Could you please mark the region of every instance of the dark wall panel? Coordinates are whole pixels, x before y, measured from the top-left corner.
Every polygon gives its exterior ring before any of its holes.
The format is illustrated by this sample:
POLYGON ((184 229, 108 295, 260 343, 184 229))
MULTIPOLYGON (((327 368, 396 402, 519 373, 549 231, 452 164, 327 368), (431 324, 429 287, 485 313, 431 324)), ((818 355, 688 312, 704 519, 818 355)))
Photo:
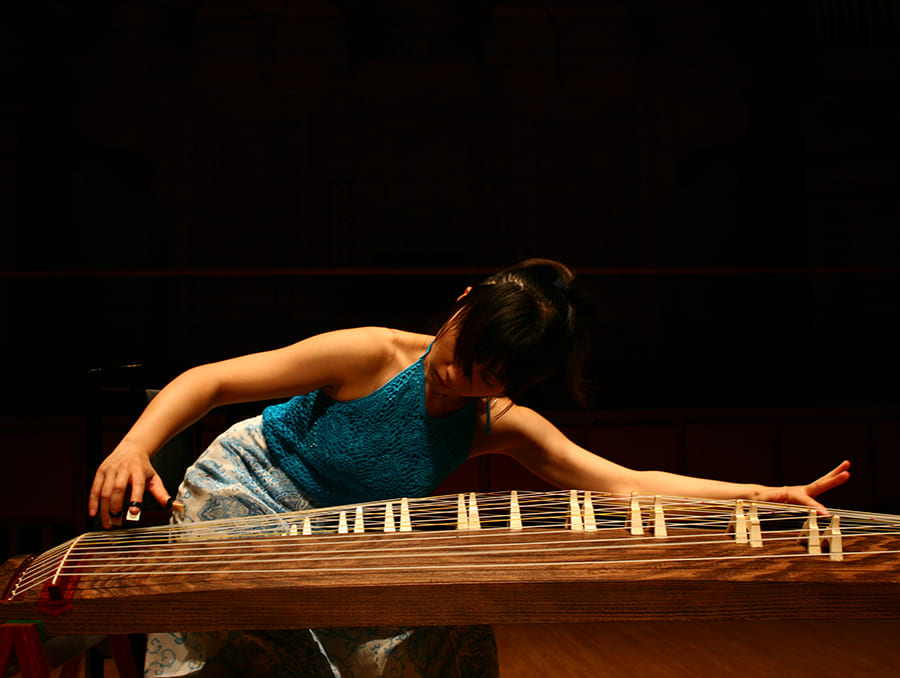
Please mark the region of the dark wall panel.
MULTIPOLYGON (((575 266, 595 303, 592 412, 618 416, 625 410, 695 411, 699 408, 827 408, 835 428, 781 426, 781 419, 610 421, 608 426, 574 425, 573 434, 627 463, 788 483, 831 456, 852 455, 863 481, 846 490, 846 502, 895 509, 896 431, 900 297, 900 217, 893 94, 899 74, 897 7, 884 2, 759 2, 751 6, 705 2, 498 2, 460 20, 427 3, 406 3, 428 20, 379 12, 380 2, 365 3, 366 21, 319 0, 272 3, 218 0, 190 2, 21 2, 0 25, 0 64, 6 85, 0 132, 0 365, 3 412, 17 422, 85 416, 89 369, 143 364, 140 380, 158 384, 189 365, 278 346, 323 330, 369 323, 427 332, 472 279, 529 255, 557 256, 575 266), (857 406, 883 413, 853 422, 857 406)), ((482 488, 532 480, 500 459, 471 471, 482 488)), ((544 409, 573 409, 553 385, 528 400, 544 409)), ((69 470, 75 441, 35 442, 69 470)), ((26 441, 16 438, 2 452, 12 458, 26 441)))

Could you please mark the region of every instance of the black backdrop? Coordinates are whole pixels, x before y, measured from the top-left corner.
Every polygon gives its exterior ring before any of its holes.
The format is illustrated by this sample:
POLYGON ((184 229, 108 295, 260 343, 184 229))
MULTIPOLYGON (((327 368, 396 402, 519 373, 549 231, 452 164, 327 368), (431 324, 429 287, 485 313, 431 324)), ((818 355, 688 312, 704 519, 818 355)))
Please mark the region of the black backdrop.
POLYGON ((428 330, 469 279, 527 256, 557 256, 577 268, 598 309, 593 363, 596 408, 897 404, 898 222, 895 110, 887 103, 897 83, 897 9, 882 2, 720 3, 608 2, 290 2, 29 2, 4 11, 2 47, 8 100, 5 111, 0 309, 4 320, 0 351, 4 410, 9 413, 79 412, 84 376, 91 368, 141 362, 168 376, 190 364, 279 345, 331 327, 373 323, 428 330))

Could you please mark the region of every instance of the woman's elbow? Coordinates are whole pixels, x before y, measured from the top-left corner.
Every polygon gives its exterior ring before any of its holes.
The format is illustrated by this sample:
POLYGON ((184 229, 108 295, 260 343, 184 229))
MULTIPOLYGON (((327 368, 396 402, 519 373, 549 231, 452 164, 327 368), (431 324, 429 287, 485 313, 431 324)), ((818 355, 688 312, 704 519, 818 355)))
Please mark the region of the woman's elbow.
POLYGON ((169 390, 181 394, 184 399, 202 403, 207 410, 227 403, 227 397, 222 387, 222 383, 217 374, 214 365, 201 365, 189 369, 177 376, 164 390, 169 390))

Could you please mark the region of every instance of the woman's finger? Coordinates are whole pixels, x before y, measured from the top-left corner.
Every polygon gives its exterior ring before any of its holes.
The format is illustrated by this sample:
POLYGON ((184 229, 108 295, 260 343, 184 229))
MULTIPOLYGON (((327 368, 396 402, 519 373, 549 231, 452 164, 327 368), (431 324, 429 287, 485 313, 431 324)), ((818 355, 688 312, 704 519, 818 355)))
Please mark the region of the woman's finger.
POLYGON ((128 514, 125 519, 135 521, 140 519, 144 490, 145 479, 143 473, 137 473, 132 475, 131 480, 131 487, 130 500, 127 508, 128 514))
POLYGON ((146 488, 161 506, 166 506, 168 502, 172 497, 166 489, 164 483, 159 475, 154 473, 153 477, 150 477, 147 483, 146 488))
POLYGON ((105 474, 99 468, 94 477, 90 491, 89 498, 89 515, 94 518, 98 513, 100 506, 101 493, 105 478, 105 474))
POLYGON ((817 496, 840 485, 845 483, 850 477, 849 468, 851 463, 845 460, 831 471, 820 478, 809 484, 806 488, 808 494, 812 496, 817 496))
POLYGON ((121 506, 121 494, 117 498, 116 488, 117 480, 117 476, 110 472, 105 472, 103 484, 100 493, 100 501, 99 512, 102 526, 106 529, 110 528, 118 510, 117 506, 121 506))
POLYGON ((816 500, 810 495, 802 491, 802 488, 797 488, 799 491, 792 497, 793 501, 786 502, 803 506, 807 506, 816 510, 820 514, 824 516, 830 515, 827 508, 821 503, 816 500))

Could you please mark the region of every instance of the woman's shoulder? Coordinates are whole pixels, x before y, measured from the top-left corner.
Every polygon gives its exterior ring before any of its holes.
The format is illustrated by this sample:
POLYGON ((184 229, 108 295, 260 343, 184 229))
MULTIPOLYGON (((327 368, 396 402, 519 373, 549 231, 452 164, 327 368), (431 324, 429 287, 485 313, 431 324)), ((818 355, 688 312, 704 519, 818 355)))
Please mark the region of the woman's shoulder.
POLYGON ((433 339, 432 336, 384 327, 369 326, 333 331, 321 336, 342 349, 347 350, 374 364, 396 362, 412 364, 425 352, 433 339))
POLYGON ((337 399, 354 399, 372 391, 415 362, 427 349, 430 342, 430 336, 382 327, 361 327, 331 332, 319 337, 330 344, 329 353, 336 356, 335 362, 340 364, 338 379, 325 391, 337 399))
MULTIPOLYGON (((477 456, 488 453, 517 454, 537 447, 542 448, 558 435, 559 431, 551 422, 538 412, 526 406, 518 405, 505 398, 491 399, 490 408, 491 425, 489 433, 486 426, 477 428, 471 456, 477 456)), ((489 414, 482 410, 479 415, 484 418, 489 414)))
POLYGON ((390 337, 390 342, 394 357, 398 363, 408 365, 413 363, 421 357, 428 349, 434 338, 434 336, 393 329, 386 329, 390 337))

